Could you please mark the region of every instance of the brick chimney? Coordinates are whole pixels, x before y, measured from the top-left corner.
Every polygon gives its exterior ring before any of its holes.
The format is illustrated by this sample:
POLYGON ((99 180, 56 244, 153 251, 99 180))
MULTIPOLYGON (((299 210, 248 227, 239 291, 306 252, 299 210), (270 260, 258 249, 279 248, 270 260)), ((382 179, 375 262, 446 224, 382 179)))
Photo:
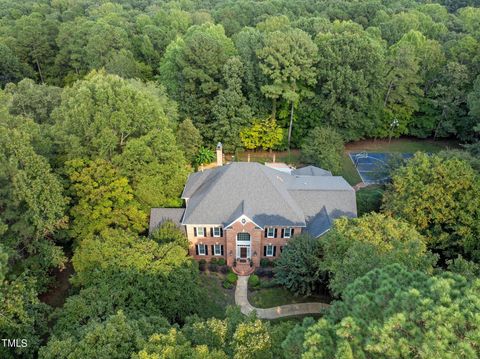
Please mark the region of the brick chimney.
POLYGON ((221 142, 219 142, 216 147, 216 160, 217 166, 222 166, 223 164, 223 147, 221 142))

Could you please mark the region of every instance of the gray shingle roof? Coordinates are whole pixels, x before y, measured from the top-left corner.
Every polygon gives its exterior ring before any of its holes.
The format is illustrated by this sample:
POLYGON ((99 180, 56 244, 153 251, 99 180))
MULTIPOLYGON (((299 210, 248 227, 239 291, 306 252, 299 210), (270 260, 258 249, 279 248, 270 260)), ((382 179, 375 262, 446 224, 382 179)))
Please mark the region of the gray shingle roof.
POLYGON ((332 176, 331 172, 321 168, 314 166, 309 165, 292 171, 292 175, 303 176, 332 176))
POLYGON ((150 215, 149 234, 162 223, 168 220, 172 221, 180 227, 184 212, 185 212, 185 208, 152 208, 150 215))
MULTIPOLYGON (((182 224, 215 224, 228 225, 243 214, 262 227, 271 225, 282 226, 301 226, 314 229, 315 233, 331 222, 329 221, 342 215, 356 216, 356 203, 354 189, 341 177, 324 175, 290 175, 257 163, 235 162, 228 165, 192 174, 187 181, 182 197, 188 200, 182 224)), ((310 170, 314 173, 321 173, 316 170, 310 170)))
POLYGON ((231 223, 232 214, 245 214, 253 221, 260 226, 270 225, 293 226, 306 226, 302 210, 289 194, 285 184, 289 182, 291 176, 257 163, 235 162, 231 164, 205 171, 202 176, 191 176, 193 184, 188 183, 183 194, 183 198, 189 198, 183 221, 184 224, 218 224, 227 225, 231 223), (240 213, 240 205, 244 213, 240 213))
POLYGON ((318 214, 309 220, 307 226, 305 230, 313 236, 318 237, 323 234, 330 229, 331 225, 331 220, 328 214, 325 205, 318 214))

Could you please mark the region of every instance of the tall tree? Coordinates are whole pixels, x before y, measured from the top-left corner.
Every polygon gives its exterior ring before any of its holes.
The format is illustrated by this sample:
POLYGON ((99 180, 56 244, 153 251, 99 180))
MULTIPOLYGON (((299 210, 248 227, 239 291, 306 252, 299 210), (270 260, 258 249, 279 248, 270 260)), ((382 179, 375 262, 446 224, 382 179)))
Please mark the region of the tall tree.
POLYGON ((67 161, 67 172, 69 176, 71 194, 74 200, 74 205, 71 210, 73 221, 71 229, 74 238, 80 241, 100 233, 111 228, 119 228, 128 229, 137 233, 141 232, 145 229, 146 215, 139 207, 138 203, 134 200, 131 188, 127 178, 120 176, 117 169, 104 160, 99 160, 88 162, 81 160, 67 161))
POLYGON ((461 254, 465 254, 474 258, 480 258, 479 237, 480 239, 480 180, 478 176, 468 163, 457 158, 445 159, 439 156, 430 156, 425 154, 417 153, 414 158, 408 161, 407 165, 400 168, 393 174, 391 187, 384 193, 383 204, 385 212, 401 218, 414 225, 423 234, 427 237, 429 247, 443 253, 447 258, 461 254))
POLYGON ((179 146, 183 152, 185 157, 189 163, 193 163, 194 160, 202 144, 202 138, 200 132, 194 125, 190 118, 186 118, 185 120, 180 123, 177 129, 176 134, 176 139, 179 146))
POLYGON ((381 90, 383 86, 383 73, 385 66, 385 50, 380 38, 375 37, 363 30, 360 26, 350 22, 338 22, 333 23, 328 31, 317 35, 315 42, 319 49, 318 60, 316 67, 318 72, 316 97, 310 106, 318 106, 321 121, 333 126, 342 133, 346 140, 352 140, 371 135, 379 124, 379 110, 381 106, 381 90))
POLYGON ((221 142, 226 151, 234 152, 237 148, 241 146, 240 132, 243 127, 247 126, 252 116, 252 112, 242 91, 243 65, 238 57, 231 57, 226 63, 223 69, 223 74, 225 85, 225 89, 220 90, 218 96, 213 100, 212 111, 214 121, 211 125, 215 143, 221 142))
POLYGON ((212 121, 211 110, 212 102, 222 87, 221 80, 223 67, 228 59, 236 54, 235 48, 231 39, 226 36, 222 26, 206 23, 201 25, 193 26, 189 29, 183 38, 178 38, 169 45, 160 66, 160 80, 166 87, 170 95, 179 102, 181 114, 187 117, 191 117, 195 125, 200 128, 203 137, 211 140, 213 135, 208 129, 208 123, 212 121))
POLYGON ((330 279, 329 286, 334 294, 339 295, 356 279, 364 275, 371 270, 395 263, 399 263, 411 270, 418 270, 428 273, 432 273, 432 267, 436 262, 437 258, 427 251, 425 238, 418 233, 413 226, 403 221, 388 217, 382 214, 372 213, 357 219, 350 219, 342 218, 335 221, 333 228, 321 241, 323 254, 321 269, 330 273, 330 279))
POLYGON ((321 358, 395 358, 416 357, 421 358, 444 357, 476 358, 480 353, 477 343, 477 334, 480 326, 475 314, 478 312, 480 290, 478 280, 472 284, 461 276, 448 273, 432 277, 417 271, 411 273, 397 263, 381 269, 375 269, 357 280, 344 292, 342 301, 338 301, 333 304, 328 315, 307 330, 304 343, 305 352, 302 357, 306 359, 321 358))
POLYGON ((283 31, 276 31, 265 33, 263 41, 263 47, 257 51, 262 71, 269 79, 269 84, 262 86, 262 92, 269 98, 273 100, 272 118, 276 117, 276 101, 281 98, 290 103, 290 120, 288 128, 288 146, 290 146, 294 115, 294 106, 299 102, 301 97, 310 96, 311 92, 310 88, 316 83, 316 71, 315 66, 318 50, 315 44, 307 33, 299 29, 292 29, 290 28, 283 31))
POLYGON ((275 280, 282 285, 295 294, 307 296, 318 290, 320 286, 326 282, 326 274, 321 267, 322 256, 323 257, 321 244, 319 240, 307 234, 302 234, 290 240, 288 246, 285 246, 281 256, 276 263, 275 270, 275 280))
POLYGON ((71 87, 63 89, 61 105, 53 111, 52 116, 56 123, 56 131, 61 153, 69 159, 81 157, 91 158, 97 156, 107 159, 111 159, 115 155, 122 152, 129 140, 140 137, 155 129, 171 135, 171 121, 176 118, 175 105, 163 94, 163 89, 151 83, 146 84, 132 80, 124 80, 117 76, 109 75, 102 71, 92 71, 84 80, 78 81, 71 87))

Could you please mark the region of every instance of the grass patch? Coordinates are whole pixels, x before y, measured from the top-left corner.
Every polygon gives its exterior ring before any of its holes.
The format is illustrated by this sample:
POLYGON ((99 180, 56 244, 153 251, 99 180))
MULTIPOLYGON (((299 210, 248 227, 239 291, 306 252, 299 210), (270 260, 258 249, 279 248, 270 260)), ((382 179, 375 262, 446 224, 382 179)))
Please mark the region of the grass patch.
POLYGON ((340 175, 345 178, 345 179, 349 184, 353 186, 357 184, 362 181, 358 173, 358 172, 348 154, 349 153, 344 153, 342 160, 342 167, 340 175))
POLYGON ((299 303, 312 302, 327 302, 328 298, 319 295, 315 295, 307 297, 295 296, 290 292, 286 289, 281 287, 274 287, 272 288, 264 288, 257 290, 253 292, 249 292, 249 300, 252 305, 258 308, 269 308, 282 305, 299 303))
POLYGON ((218 273, 212 274, 200 273, 200 284, 203 289, 203 300, 199 305, 201 308, 199 312, 203 318, 215 317, 221 319, 225 318, 225 308, 230 305, 235 305, 234 292, 234 288, 228 289, 223 288, 222 283, 224 280, 224 276, 218 273))
POLYGON ((382 199, 384 191, 384 187, 380 185, 373 185, 363 188, 356 192, 357 208, 358 216, 374 211, 379 212, 382 203, 382 199))

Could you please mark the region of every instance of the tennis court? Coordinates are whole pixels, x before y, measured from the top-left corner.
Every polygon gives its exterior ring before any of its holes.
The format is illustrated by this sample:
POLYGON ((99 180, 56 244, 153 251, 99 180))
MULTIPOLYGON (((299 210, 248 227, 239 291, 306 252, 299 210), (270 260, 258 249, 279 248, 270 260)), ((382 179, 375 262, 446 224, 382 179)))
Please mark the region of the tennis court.
POLYGON ((365 184, 375 184, 384 183, 389 180, 389 174, 394 162, 397 161, 406 160, 414 156, 410 153, 382 153, 360 152, 351 152, 349 155, 357 170, 362 180, 365 184))

